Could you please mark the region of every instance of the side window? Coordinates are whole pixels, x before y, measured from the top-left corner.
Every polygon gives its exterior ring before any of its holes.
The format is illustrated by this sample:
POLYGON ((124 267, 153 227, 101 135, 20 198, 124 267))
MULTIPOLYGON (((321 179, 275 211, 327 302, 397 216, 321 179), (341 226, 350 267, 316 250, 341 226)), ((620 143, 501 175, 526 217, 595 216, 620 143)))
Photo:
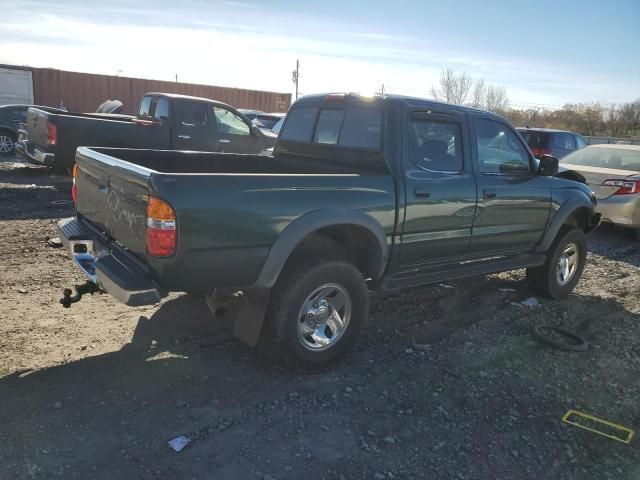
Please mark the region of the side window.
POLYGON ((218 132, 223 133, 237 135, 243 135, 247 136, 250 135, 250 127, 242 118, 229 110, 218 107, 213 107, 218 132))
POLYGON ((552 147, 553 147, 565 150, 574 150, 575 146, 574 142, 573 135, 568 133, 553 133, 552 136, 552 147))
POLYGON ((585 140, 580 136, 579 135, 575 135, 576 146, 578 150, 579 149, 584 147, 587 145, 585 140))
POLYGON ((139 112, 139 116, 142 117, 148 117, 150 116, 151 108, 152 97, 148 96, 144 96, 142 100, 140 105, 139 112))
POLYGON ((460 124, 454 121, 434 120, 427 118, 415 118, 410 120, 409 125, 410 151, 412 162, 417 166, 429 171, 443 173, 459 173, 463 170, 462 139, 460 124))
POLYGON ((301 107, 292 110, 288 113, 279 137, 281 140, 303 142, 310 142, 312 137, 312 131, 314 127, 318 109, 314 107, 301 107))
POLYGON ((485 119, 477 119, 476 136, 480 173, 497 174, 530 174, 530 165, 528 152, 513 131, 502 123, 485 119))
POLYGON ((339 141, 339 145, 347 147, 371 149, 379 150, 381 147, 381 111, 377 109, 353 107, 348 109, 346 115, 339 141))
POLYGON ((169 101, 165 98, 158 98, 156 102, 154 113, 154 118, 160 121, 169 121, 169 101))
POLYGON ((324 144, 337 144, 344 115, 344 110, 340 109, 323 109, 320 112, 314 137, 314 142, 324 144))
POLYGON ((179 107, 179 117, 180 125, 184 127, 207 127, 209 118, 208 113, 209 109, 207 104, 192 102, 180 102, 179 107))

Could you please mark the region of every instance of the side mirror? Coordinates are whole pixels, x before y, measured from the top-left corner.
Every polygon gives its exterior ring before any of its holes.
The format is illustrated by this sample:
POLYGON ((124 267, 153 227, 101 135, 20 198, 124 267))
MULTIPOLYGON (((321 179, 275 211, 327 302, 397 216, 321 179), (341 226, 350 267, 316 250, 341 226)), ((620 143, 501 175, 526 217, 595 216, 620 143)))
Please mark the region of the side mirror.
POLYGON ((260 136, 262 132, 260 130, 256 125, 251 125, 251 134, 254 136, 260 136))
POLYGON ((551 155, 543 155, 540 159, 538 174, 542 176, 555 176, 558 174, 559 166, 559 159, 551 155))

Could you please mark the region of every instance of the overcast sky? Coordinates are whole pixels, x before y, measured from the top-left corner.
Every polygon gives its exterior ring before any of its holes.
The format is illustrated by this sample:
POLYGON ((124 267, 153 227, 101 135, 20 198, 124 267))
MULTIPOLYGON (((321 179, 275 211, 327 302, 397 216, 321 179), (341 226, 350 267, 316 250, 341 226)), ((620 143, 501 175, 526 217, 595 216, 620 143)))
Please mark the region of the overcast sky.
POLYGON ((558 106, 568 102, 623 102, 640 98, 640 0, 520 1, 373 1, 349 2, 334 0, 310 3, 303 0, 137 1, 110 0, 103 5, 89 0, 58 0, 54 2, 21 0, 4 9, 0 39, 0 63, 48 67, 87 72, 170 80, 177 74, 179 81, 285 92, 293 91, 291 76, 297 58, 301 61, 300 92, 307 93, 342 91, 376 92, 384 82, 386 91, 426 97, 442 69, 449 67, 506 87, 512 106, 558 106))

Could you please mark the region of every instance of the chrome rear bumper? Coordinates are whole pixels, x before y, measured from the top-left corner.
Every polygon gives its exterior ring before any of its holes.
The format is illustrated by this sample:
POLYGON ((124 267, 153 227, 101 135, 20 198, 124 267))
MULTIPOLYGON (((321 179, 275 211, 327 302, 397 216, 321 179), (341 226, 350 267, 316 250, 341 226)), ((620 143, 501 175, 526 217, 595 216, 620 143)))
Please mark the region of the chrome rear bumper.
POLYGON ((117 300, 129 306, 153 305, 159 302, 164 295, 161 290, 149 276, 142 266, 130 254, 113 244, 106 241, 76 217, 72 217, 58 221, 59 234, 64 246, 70 253, 74 262, 88 279, 117 300))

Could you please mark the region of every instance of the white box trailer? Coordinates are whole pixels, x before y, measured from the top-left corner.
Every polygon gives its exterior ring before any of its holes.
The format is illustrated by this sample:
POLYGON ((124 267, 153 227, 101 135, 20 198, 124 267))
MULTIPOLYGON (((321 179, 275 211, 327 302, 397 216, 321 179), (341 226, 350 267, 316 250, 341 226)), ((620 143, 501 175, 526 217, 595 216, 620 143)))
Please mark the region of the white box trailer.
POLYGON ((0 67, 0 105, 17 104, 34 104, 34 97, 32 73, 29 69, 18 68, 0 67))

